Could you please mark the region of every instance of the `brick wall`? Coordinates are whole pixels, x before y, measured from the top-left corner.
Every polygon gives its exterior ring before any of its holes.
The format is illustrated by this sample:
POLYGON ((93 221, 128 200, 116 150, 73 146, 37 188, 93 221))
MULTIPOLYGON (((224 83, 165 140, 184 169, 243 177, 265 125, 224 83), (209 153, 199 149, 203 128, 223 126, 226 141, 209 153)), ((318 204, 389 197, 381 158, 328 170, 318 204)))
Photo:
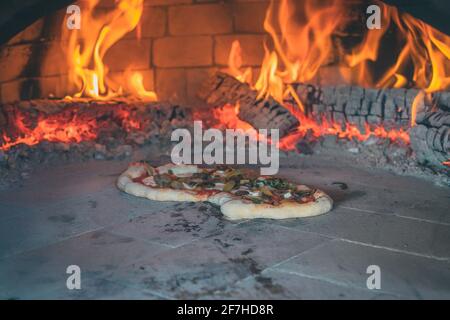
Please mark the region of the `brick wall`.
MULTIPOLYGON (((135 31, 128 34, 110 49, 104 60, 109 67, 111 76, 118 76, 130 65, 134 70, 143 70, 147 88, 156 90, 161 99, 185 102, 195 101, 195 94, 199 86, 208 75, 218 69, 225 67, 231 44, 234 39, 240 40, 244 55, 243 59, 245 66, 258 67, 262 61, 264 32, 263 22, 268 0, 243 0, 221 1, 197 0, 145 0, 145 7, 141 22, 142 41, 137 41, 135 31)), ((61 97, 67 94, 67 70, 63 48, 67 45, 67 41, 61 33, 61 27, 64 20, 65 12, 61 11, 37 21, 0 48, 0 100, 4 102, 21 99, 44 97, 50 94, 61 97)), ((100 5, 106 9, 115 1, 103 0, 100 5)))

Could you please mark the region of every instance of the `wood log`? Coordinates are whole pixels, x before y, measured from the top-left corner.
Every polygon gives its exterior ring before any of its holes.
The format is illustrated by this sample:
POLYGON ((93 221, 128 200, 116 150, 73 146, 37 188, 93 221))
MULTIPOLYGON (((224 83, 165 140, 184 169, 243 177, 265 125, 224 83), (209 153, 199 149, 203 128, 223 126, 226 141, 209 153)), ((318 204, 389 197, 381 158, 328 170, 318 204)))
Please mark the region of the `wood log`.
POLYGON ((239 103, 239 118, 251 124, 255 129, 278 129, 281 138, 293 130, 298 127, 299 123, 298 119, 273 98, 265 99, 257 99, 257 92, 251 89, 249 85, 236 80, 235 78, 223 73, 218 73, 205 83, 199 93, 199 97, 205 101, 210 105, 216 107, 228 104, 234 104, 239 103))
MULTIPOLYGON (((411 122, 411 112, 413 103, 415 98, 419 92, 419 89, 389 88, 391 89, 370 89, 353 86, 344 85, 340 86, 325 86, 321 87, 312 85, 302 84, 292 84, 298 96, 304 105, 308 115, 320 122, 323 117, 341 124, 348 122, 356 125, 363 131, 366 123, 373 125, 382 125, 387 128, 398 128, 409 129, 411 122)), ((446 111, 450 111, 450 92, 437 92, 426 96, 420 101, 416 109, 427 112, 437 108, 446 111)), ((295 100, 291 98, 288 102, 295 103, 295 100)))
MULTIPOLYGON (((418 89, 368 89, 356 86, 343 85, 322 87, 306 84, 291 84, 304 107, 308 116, 319 123, 325 119, 345 126, 347 122, 357 126, 363 134, 367 124, 375 126, 382 125, 385 129, 400 128, 410 132, 411 147, 415 152, 419 162, 441 169, 448 168, 442 163, 450 159, 450 92, 438 92, 427 95, 419 102, 418 107, 419 112, 416 116, 416 125, 411 128, 411 113, 413 102, 419 91, 418 89)), ((286 134, 296 126, 297 122, 292 120, 293 114, 280 111, 285 107, 271 98, 266 101, 256 99, 257 93, 248 86, 223 73, 219 73, 208 82, 199 96, 212 106, 220 106, 238 101, 242 103, 239 118, 250 123, 256 128, 281 128, 280 132, 286 134), (265 114, 264 109, 269 110, 265 114)), ((295 106, 297 101, 292 97, 288 97, 284 102, 295 106)))
POLYGON ((443 163, 450 159, 450 92, 436 92, 425 96, 423 101, 419 101, 417 108, 420 112, 416 115, 416 125, 411 128, 411 112, 414 99, 418 93, 419 89, 366 89, 353 86, 319 87, 302 84, 293 85, 301 101, 305 103, 305 107, 310 116, 319 122, 324 118, 343 124, 347 122, 357 125, 360 131, 364 132, 366 123, 373 125, 382 125, 386 128, 402 128, 409 132, 412 149, 415 153, 419 163, 441 170, 449 169, 443 163))
MULTIPOLYGON (((411 121, 411 111, 413 102, 419 91, 418 89, 369 89, 356 86, 345 85, 337 86, 316 86, 308 84, 295 83, 291 85, 297 94, 305 109, 306 114, 319 123, 324 119, 340 124, 344 127, 348 123, 356 125, 363 134, 367 123, 371 125, 382 125, 387 129, 398 128, 409 129, 411 121)), ((257 94, 248 84, 242 83, 231 76, 223 73, 217 73, 204 86, 198 95, 211 106, 221 106, 229 103, 234 104, 239 101, 240 105, 239 118, 249 123, 257 129, 264 128, 280 128, 280 137, 285 135, 298 126, 298 119, 279 103, 272 98, 256 100, 257 94)), ((418 104, 418 110, 429 111, 435 108, 446 111, 450 111, 450 92, 438 92, 427 96, 418 104)), ((289 97, 283 102, 296 106, 297 104, 293 97, 289 97)))
POLYGON ((417 124, 410 129, 411 147, 415 151, 418 162, 440 168, 444 168, 443 162, 450 160, 450 112, 439 110, 438 111, 424 112, 418 114, 416 120, 417 124))

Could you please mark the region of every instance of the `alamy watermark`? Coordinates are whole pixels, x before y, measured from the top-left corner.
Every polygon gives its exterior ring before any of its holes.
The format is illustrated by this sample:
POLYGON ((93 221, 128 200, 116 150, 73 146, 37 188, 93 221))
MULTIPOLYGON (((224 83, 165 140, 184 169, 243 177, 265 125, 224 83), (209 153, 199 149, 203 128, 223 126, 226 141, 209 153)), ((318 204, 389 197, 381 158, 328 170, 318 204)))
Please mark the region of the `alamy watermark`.
POLYGON ((80 290, 81 288, 81 270, 79 266, 77 265, 69 265, 66 270, 66 273, 71 275, 67 278, 66 283, 66 287, 70 290, 80 290))
POLYGON ((377 289, 377 290, 381 289, 381 270, 379 266, 377 265, 369 265, 366 270, 366 273, 371 275, 367 278, 366 284, 367 288, 371 290, 377 289))
POLYGON ((67 18, 66 25, 69 30, 79 30, 81 27, 81 10, 79 6, 77 5, 71 5, 67 7, 66 13, 70 15, 67 18))
POLYGON ((381 29, 381 8, 377 5, 371 5, 367 7, 366 12, 366 13, 371 15, 367 18, 366 25, 369 30, 377 29, 381 29))
POLYGON ((171 151, 171 159, 174 164, 205 164, 209 165, 214 164, 259 164, 262 166, 260 170, 262 175, 274 175, 278 173, 279 167, 279 151, 278 147, 279 139, 279 129, 258 129, 260 130, 250 129, 245 131, 241 129, 226 129, 224 134, 221 130, 212 128, 203 131, 202 121, 194 121, 193 139, 190 131, 186 129, 177 129, 172 132, 171 139, 172 142, 178 142, 171 151), (208 142, 210 143, 203 148, 203 142, 208 142))

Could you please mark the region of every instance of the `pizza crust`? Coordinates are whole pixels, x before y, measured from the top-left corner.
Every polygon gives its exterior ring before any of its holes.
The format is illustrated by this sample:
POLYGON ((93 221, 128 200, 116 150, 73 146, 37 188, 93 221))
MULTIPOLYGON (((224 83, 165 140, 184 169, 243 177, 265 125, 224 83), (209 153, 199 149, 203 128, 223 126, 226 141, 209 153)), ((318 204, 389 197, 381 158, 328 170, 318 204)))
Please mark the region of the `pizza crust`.
POLYGON ((333 202, 331 198, 323 192, 318 189, 314 194, 315 201, 302 204, 291 201, 286 201, 277 206, 275 206, 268 204, 256 204, 251 202, 236 198, 232 200, 223 202, 220 208, 222 213, 230 220, 249 219, 261 218, 276 219, 298 218, 315 216, 326 213, 332 209, 333 202))
MULTIPOLYGON (((276 206, 268 204, 257 204, 227 192, 207 192, 203 193, 189 190, 178 190, 167 188, 157 188, 134 181, 145 174, 147 169, 142 163, 136 163, 130 165, 126 171, 120 175, 117 181, 117 187, 121 190, 132 195, 158 201, 188 201, 192 202, 207 201, 220 207, 220 209, 224 216, 231 220, 263 218, 274 219, 280 219, 310 217, 326 213, 332 209, 333 203, 332 199, 321 190, 316 190, 313 195, 314 201, 305 203, 301 203, 290 200, 283 200, 280 204, 276 206)), ((166 165, 154 169, 160 173, 168 172, 169 168, 176 175, 182 176, 199 172, 198 166, 186 166, 176 169, 176 165, 166 165)), ((307 186, 301 185, 297 185, 298 190, 311 190, 307 186)))

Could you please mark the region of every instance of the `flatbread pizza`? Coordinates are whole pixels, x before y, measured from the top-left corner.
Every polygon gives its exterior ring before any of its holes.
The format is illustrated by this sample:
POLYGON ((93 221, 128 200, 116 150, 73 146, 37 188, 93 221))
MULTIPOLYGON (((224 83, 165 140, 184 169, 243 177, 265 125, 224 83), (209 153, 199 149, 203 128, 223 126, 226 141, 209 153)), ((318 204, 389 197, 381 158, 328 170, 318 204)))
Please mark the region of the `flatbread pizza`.
POLYGON ((289 182, 281 178, 270 176, 258 176, 251 170, 238 169, 223 165, 213 167, 201 168, 195 165, 179 165, 169 164, 162 166, 154 167, 144 161, 130 164, 127 170, 118 177, 117 185, 120 190, 132 195, 158 201, 207 201, 220 207, 221 212, 230 220, 261 218, 279 219, 314 216, 326 213, 332 209, 333 201, 327 194, 320 190, 289 182))

